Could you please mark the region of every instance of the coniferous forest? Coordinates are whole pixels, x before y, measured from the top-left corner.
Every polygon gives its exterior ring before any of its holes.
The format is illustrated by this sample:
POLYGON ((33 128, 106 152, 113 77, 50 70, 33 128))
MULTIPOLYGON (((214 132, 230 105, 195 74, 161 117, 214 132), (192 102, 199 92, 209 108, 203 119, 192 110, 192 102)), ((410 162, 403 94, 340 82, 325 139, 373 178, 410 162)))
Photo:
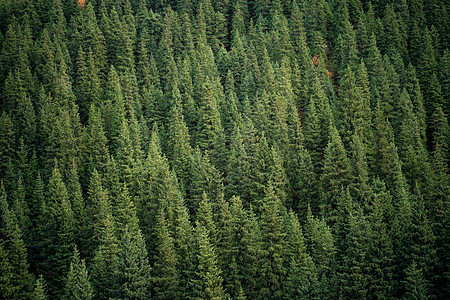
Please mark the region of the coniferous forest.
POLYGON ((0 0, 0 299, 432 299, 450 299, 449 169, 450 63, 450 2, 446 0, 103 0, 0 0))

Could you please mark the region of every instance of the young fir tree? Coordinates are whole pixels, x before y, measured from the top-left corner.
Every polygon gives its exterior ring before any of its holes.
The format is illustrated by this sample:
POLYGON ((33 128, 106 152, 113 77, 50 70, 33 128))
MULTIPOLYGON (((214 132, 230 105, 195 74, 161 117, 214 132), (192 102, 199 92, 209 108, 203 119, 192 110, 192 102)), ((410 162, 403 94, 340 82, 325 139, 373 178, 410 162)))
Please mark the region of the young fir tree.
POLYGON ((90 300, 94 298, 94 292, 90 282, 88 272, 86 268, 85 260, 80 259, 80 255, 76 247, 75 248, 73 257, 67 277, 65 288, 65 299, 79 299, 90 300))
POLYGON ((323 211, 329 222, 334 223, 335 221, 334 216, 338 197, 342 187, 346 188, 350 186, 352 179, 352 169, 346 153, 345 149, 338 132, 335 127, 331 125, 330 130, 330 140, 326 149, 324 161, 323 172, 320 178, 320 184, 322 188, 321 200, 321 204, 323 211))
POLYGON ((46 289, 46 283, 42 275, 40 275, 38 279, 36 281, 35 287, 32 300, 33 299, 36 300, 46 300, 48 299, 46 289))
POLYGON ((46 200, 42 208, 40 223, 40 236, 41 250, 40 255, 41 259, 38 270, 44 274, 49 286, 48 292, 52 296, 60 297, 63 295, 65 279, 70 266, 71 254, 75 242, 74 229, 74 217, 66 186, 62 179, 62 176, 59 170, 58 164, 55 160, 55 165, 49 182, 47 188, 47 195, 46 200))
POLYGON ((15 212, 9 209, 6 192, 2 181, 0 192, 0 250, 2 262, 3 275, 1 280, 4 285, 2 289, 8 299, 14 299, 14 297, 25 298, 30 297, 34 280, 28 269, 29 265, 27 259, 27 250, 24 243, 21 230, 19 226, 15 212))
POLYGON ((403 295, 402 299, 418 299, 425 300, 430 299, 428 287, 426 280, 424 279, 422 271, 413 261, 406 270, 405 272, 406 277, 404 281, 404 286, 405 292, 403 295))
POLYGON ((119 250, 117 255, 118 261, 117 280, 118 280, 120 295, 125 298, 132 299, 147 299, 150 295, 151 280, 150 276, 151 268, 149 263, 144 239, 140 230, 135 231, 126 224, 122 235, 119 240, 119 250))
POLYGON ((215 247, 210 243, 209 232, 202 224, 197 223, 196 227, 197 243, 197 262, 198 260, 196 275, 193 281, 194 297, 202 299, 227 299, 228 296, 222 287, 223 279, 221 276, 222 271, 219 269, 215 247))
POLYGON ((182 290, 180 289, 179 282, 180 278, 177 268, 178 262, 174 245, 174 240, 170 231, 169 230, 169 226, 164 213, 164 209, 160 209, 160 213, 158 217, 158 251, 155 260, 152 279, 153 283, 153 289, 155 293, 154 297, 158 299, 180 299, 182 290))
POLYGON ((258 270, 259 278, 257 282, 258 292, 257 299, 266 299, 271 297, 276 298, 282 296, 282 289, 286 274, 284 262, 286 258, 285 253, 285 234, 283 231, 282 206, 281 201, 278 197, 271 181, 269 181, 266 192, 265 200, 262 207, 260 224, 261 230, 261 243, 260 254, 258 262, 258 270))

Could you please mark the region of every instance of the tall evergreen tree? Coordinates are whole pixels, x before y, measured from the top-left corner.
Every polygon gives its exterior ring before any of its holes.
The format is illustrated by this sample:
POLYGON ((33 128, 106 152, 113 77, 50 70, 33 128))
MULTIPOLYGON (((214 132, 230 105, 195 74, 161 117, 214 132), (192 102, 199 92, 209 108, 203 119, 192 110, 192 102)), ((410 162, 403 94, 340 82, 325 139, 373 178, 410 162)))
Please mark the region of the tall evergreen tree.
POLYGON ((180 299, 182 290, 180 290, 179 283, 179 276, 177 268, 177 258, 174 246, 174 241, 169 230, 169 227, 162 208, 158 217, 158 252, 155 258, 155 262, 153 270, 154 275, 152 276, 153 284, 154 284, 155 298, 162 299, 180 299))
POLYGON ((85 261, 80 259, 80 255, 77 249, 75 248, 73 257, 68 274, 67 275, 65 290, 65 299, 80 299, 89 300, 94 298, 94 294, 93 289, 89 281, 89 277, 88 272, 86 268, 85 261))
POLYGON ((58 164, 55 160, 55 165, 47 189, 46 201, 42 208, 40 223, 40 244, 41 242, 40 262, 38 270, 44 274, 49 286, 48 292, 51 296, 60 297, 63 295, 65 279, 70 266, 71 254, 75 242, 74 229, 74 219, 73 212, 66 187, 62 179, 62 176, 59 170, 58 164))
POLYGON ((211 299, 227 299, 228 296, 223 288, 223 279, 221 276, 222 271, 219 269, 215 247, 211 244, 209 236, 209 230, 199 223, 198 222, 196 227, 197 241, 197 258, 198 262, 195 281, 193 281, 194 289, 194 297, 202 299, 208 298, 211 299))
POLYGON ((282 296, 282 288, 286 273, 284 262, 286 258, 285 253, 285 234, 283 231, 282 204, 276 193, 275 188, 270 180, 266 191, 266 195, 262 209, 260 222, 261 230, 261 243, 260 254, 258 264, 258 270, 259 278, 257 284, 259 292, 257 298, 262 299, 272 298, 276 299, 282 296))
POLYGON ((330 126, 330 141, 325 151, 325 156, 324 161, 323 172, 320 178, 320 183, 323 191, 321 195, 323 213, 327 216, 327 220, 333 224, 335 221, 333 216, 335 213, 336 205, 339 194, 342 187, 346 188, 350 186, 352 178, 352 169, 339 134, 334 126, 330 126))

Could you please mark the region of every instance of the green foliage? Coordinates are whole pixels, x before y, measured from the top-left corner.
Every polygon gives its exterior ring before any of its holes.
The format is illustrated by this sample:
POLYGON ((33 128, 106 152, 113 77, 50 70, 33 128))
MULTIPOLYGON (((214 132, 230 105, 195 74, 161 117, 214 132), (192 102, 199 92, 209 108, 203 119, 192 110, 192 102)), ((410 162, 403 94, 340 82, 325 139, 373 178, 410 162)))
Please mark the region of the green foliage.
POLYGON ((47 188, 46 200, 43 204, 40 218, 40 257, 39 270, 47 279, 49 296, 62 296, 64 289, 64 285, 70 263, 72 250, 74 246, 75 239, 74 232, 74 217, 66 186, 62 179, 57 162, 55 160, 55 166, 47 188))
POLYGON ((406 271, 406 279, 404 282, 405 292, 402 299, 429 299, 429 295, 428 288, 426 281, 424 280, 422 271, 413 261, 406 271))
POLYGON ((65 299, 78 299, 89 300, 94 298, 94 294, 93 289, 89 281, 89 276, 86 267, 85 261, 80 259, 79 251, 75 248, 73 257, 68 274, 67 275, 65 290, 65 299))
POLYGON ((78 299, 196 299, 445 299, 449 292, 449 115, 449 16, 445 1, 273 0, 159 0, 153 1, 119 0, 21 1, 3 0, 0 6, 0 196, 0 298, 11 299, 78 299))

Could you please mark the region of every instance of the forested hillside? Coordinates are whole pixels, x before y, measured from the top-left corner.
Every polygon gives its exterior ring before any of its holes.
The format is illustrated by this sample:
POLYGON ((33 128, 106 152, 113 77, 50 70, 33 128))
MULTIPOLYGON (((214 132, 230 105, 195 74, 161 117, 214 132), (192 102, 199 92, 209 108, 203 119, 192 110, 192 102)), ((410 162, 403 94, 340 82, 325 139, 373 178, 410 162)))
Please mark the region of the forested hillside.
POLYGON ((450 2, 444 0, 149 0, 0 0, 0 299, 450 299, 449 171, 450 61, 450 2))

